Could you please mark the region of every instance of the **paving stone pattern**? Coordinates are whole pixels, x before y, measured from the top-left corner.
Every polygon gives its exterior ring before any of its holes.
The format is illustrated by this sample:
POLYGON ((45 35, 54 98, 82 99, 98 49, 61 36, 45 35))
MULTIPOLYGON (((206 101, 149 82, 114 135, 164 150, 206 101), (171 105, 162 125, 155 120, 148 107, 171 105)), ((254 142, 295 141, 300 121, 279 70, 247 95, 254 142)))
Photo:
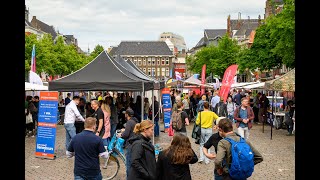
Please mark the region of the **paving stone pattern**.
MULTIPOLYGON (((286 130, 282 129, 277 130, 272 129, 273 134, 271 140, 271 131, 270 126, 265 126, 263 133, 262 130, 262 125, 254 125, 250 132, 249 139, 258 150, 262 153, 264 160, 262 163, 256 165, 253 175, 248 180, 295 180, 295 154, 294 150, 295 138, 294 136, 286 136, 286 130)), ((56 154, 56 159, 52 160, 39 158, 34 157, 35 149, 35 137, 29 137, 25 138, 25 180, 70 180, 74 179, 73 169, 74 167, 74 158, 68 159, 65 155, 65 130, 63 125, 57 125, 55 152, 56 154)), ((197 163, 190 166, 192 179, 197 180, 214 180, 213 174, 214 164, 212 159, 208 165, 197 163)), ((160 137, 156 137, 154 141, 162 147, 165 148, 170 144, 170 138, 166 133, 161 132, 160 137)), ((199 157, 199 145, 194 143, 194 139, 191 138, 191 133, 193 125, 192 123, 187 128, 188 135, 192 144, 192 147, 199 157)), ((120 159, 120 170, 115 180, 125 180, 125 166, 120 159)), ((163 130, 163 123, 160 124, 160 129, 163 130)))

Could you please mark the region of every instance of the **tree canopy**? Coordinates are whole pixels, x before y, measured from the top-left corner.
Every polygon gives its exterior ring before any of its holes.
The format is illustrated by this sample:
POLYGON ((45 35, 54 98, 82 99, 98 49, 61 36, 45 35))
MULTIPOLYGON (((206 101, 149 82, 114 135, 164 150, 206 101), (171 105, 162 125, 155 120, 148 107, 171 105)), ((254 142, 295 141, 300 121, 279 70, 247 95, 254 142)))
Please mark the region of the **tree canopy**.
POLYGON ((55 41, 51 38, 53 37, 49 34, 45 34, 41 39, 37 39, 37 37, 35 34, 25 35, 25 72, 26 74, 30 71, 31 57, 33 45, 35 45, 36 65, 36 73, 40 74, 43 72, 50 76, 59 75, 67 75, 81 68, 87 64, 93 59, 102 51, 104 50, 101 45, 97 45, 92 53, 88 56, 82 53, 78 53, 76 46, 72 44, 69 45, 65 44, 64 40, 62 36, 58 36, 55 41))

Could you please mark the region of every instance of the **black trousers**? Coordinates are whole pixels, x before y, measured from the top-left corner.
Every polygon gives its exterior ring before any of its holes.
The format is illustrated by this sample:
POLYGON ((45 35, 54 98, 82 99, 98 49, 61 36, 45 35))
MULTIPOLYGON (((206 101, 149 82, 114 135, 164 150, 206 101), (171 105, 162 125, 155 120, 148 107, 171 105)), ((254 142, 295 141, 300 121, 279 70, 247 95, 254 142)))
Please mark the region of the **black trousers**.
POLYGON ((83 131, 84 129, 84 122, 76 122, 78 121, 75 122, 76 134, 77 134, 83 131))
POLYGON ((259 108, 255 107, 253 107, 254 117, 254 122, 259 122, 258 116, 259 108))

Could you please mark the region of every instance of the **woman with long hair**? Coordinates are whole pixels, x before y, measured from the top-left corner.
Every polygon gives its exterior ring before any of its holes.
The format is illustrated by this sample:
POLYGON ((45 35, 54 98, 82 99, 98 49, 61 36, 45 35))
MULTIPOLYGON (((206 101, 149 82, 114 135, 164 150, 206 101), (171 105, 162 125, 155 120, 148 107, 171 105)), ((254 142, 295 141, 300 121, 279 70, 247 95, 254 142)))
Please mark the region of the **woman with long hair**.
POLYGON ((129 141, 129 145, 127 149, 126 160, 127 167, 129 171, 128 170, 127 176, 127 180, 156 180, 156 164, 155 151, 154 147, 150 141, 153 136, 154 130, 154 123, 149 120, 144 120, 140 122, 142 123, 137 123, 133 131, 137 135, 127 140, 129 141), (127 161, 130 160, 130 162, 127 161))
POLYGON ((104 100, 101 105, 101 110, 103 111, 104 115, 104 124, 105 132, 102 138, 103 144, 104 146, 108 146, 108 145, 110 141, 110 128, 111 130, 110 123, 110 119, 111 113, 110 106, 108 105, 106 100, 104 100))
POLYGON ((180 133, 176 133, 173 138, 169 147, 159 153, 157 164, 157 176, 158 180, 191 180, 191 175, 190 171, 189 164, 193 164, 197 162, 198 160, 197 156, 191 147, 191 144, 188 137, 180 133))

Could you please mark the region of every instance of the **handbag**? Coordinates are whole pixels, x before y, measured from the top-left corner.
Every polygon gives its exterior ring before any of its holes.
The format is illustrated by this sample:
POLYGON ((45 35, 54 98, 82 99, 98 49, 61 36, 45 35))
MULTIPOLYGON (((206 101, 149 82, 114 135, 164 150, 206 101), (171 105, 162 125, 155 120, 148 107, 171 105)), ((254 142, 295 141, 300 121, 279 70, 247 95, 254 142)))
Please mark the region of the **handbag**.
POLYGON ((31 113, 28 113, 28 115, 26 115, 26 124, 32 123, 33 121, 31 113))
POLYGON ((196 130, 196 134, 199 138, 201 135, 201 112, 199 112, 200 120, 200 122, 198 126, 197 124, 196 130))
POLYGON ((172 125, 169 126, 168 135, 170 136, 174 136, 174 131, 172 127, 172 125))

